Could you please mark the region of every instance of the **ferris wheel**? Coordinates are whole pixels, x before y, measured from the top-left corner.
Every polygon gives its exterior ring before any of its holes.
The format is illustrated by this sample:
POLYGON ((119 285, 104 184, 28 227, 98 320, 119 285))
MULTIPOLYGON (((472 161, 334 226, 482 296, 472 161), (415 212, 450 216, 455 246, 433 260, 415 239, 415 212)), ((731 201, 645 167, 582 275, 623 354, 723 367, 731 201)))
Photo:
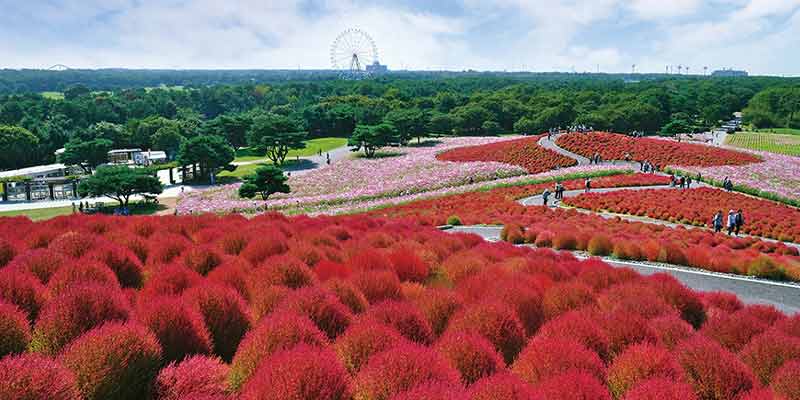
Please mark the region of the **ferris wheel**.
POLYGON ((339 34, 331 46, 330 52, 331 64, 334 69, 339 71, 346 76, 356 78, 367 74, 368 66, 378 61, 378 52, 377 47, 373 39, 365 32, 359 29, 351 28, 339 34))

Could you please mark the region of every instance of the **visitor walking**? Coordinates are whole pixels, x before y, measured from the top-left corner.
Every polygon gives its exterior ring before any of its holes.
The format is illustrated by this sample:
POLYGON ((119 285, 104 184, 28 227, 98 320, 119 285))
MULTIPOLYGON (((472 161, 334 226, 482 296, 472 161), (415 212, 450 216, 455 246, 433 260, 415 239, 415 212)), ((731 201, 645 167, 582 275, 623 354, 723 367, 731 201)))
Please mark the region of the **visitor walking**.
POLYGON ((732 235, 735 229, 736 223, 736 214, 734 210, 730 210, 728 216, 727 225, 728 231, 728 235, 732 235))
POLYGON ((543 199, 543 204, 546 208, 548 206, 549 196, 550 198, 551 192, 548 190, 550 189, 545 189, 542 195, 543 199))
POLYGON ((738 236, 742 226, 743 226, 744 222, 744 220, 743 213, 741 209, 739 209, 736 214, 735 225, 735 235, 738 236))
POLYGON ((692 183, 692 179, 691 177, 687 177, 686 180, 686 188, 689 189, 690 189, 692 183))
POLYGON ((585 181, 585 193, 589 193, 591 189, 591 179, 589 178, 588 177, 585 181))
POLYGON ((717 233, 721 232, 723 225, 723 214, 721 210, 719 210, 714 216, 712 221, 715 233, 717 233))

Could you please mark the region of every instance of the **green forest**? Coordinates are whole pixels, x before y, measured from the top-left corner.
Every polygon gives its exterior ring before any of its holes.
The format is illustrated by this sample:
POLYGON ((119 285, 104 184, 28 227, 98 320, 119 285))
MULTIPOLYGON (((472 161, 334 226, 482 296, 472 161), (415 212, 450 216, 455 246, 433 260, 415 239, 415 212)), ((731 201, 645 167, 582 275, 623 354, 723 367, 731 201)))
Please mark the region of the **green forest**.
POLYGON ((6 150, 0 160, 0 170, 54 162, 54 150, 67 146, 67 156, 102 157, 107 149, 130 147, 165 151, 175 158, 182 144, 196 136, 221 135, 234 149, 245 146, 259 147, 276 134, 291 134, 291 140, 328 136, 351 137, 360 125, 359 135, 372 129, 391 133, 392 140, 402 143, 427 135, 459 135, 536 134, 553 127, 579 124, 619 132, 640 131, 667 134, 679 129, 703 130, 731 117, 732 112, 745 110, 747 120, 759 127, 796 127, 800 119, 797 80, 765 77, 737 78, 711 78, 680 76, 650 76, 634 82, 626 76, 558 74, 396 74, 358 81, 340 80, 328 73, 298 75, 274 71, 272 76, 251 77, 260 72, 234 71, 183 73, 172 71, 127 74, 98 71, 94 73, 68 71, 47 73, 30 71, 0 72, 0 104, 0 142, 6 150), (46 91, 63 93, 63 97, 41 94, 46 91))

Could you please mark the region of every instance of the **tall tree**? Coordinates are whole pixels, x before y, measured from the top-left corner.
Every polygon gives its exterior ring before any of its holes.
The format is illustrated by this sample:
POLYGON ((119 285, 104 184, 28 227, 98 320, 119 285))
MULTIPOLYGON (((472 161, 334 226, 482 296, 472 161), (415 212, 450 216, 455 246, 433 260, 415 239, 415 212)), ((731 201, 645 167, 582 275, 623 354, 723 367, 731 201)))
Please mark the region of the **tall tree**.
POLYGON ((15 126, 0 125, 0 148, 2 152, 2 157, 0 157, 0 169, 14 169, 23 166, 27 163, 30 151, 39 143, 39 139, 32 133, 26 129, 15 126))
POLYGON ((236 167, 229 164, 235 159, 235 151, 227 142, 224 137, 213 135, 204 135, 191 138, 182 143, 178 155, 178 161, 182 166, 198 164, 203 172, 209 175, 211 184, 215 184, 215 178, 216 174, 219 169, 233 170, 236 167))
POLYGON ((244 178, 245 182, 240 186, 239 193, 240 197, 248 198, 252 198, 259 193, 263 200, 267 200, 270 195, 276 193, 289 193, 290 189, 286 183, 287 178, 281 169, 272 165, 266 165, 256 169, 255 173, 244 178))
POLYGON ((170 160, 174 159, 181 145, 185 139, 180 132, 175 126, 171 126, 167 125, 159 129, 152 138, 153 146, 154 149, 166 152, 170 160))
POLYGON ((78 194, 82 197, 109 197, 118 201, 121 206, 128 206, 129 202, 131 196, 139 194, 160 194, 163 190, 163 186, 157 177, 156 178, 151 170, 142 168, 131 168, 127 166, 107 166, 105 167, 100 167, 95 174, 82 180, 78 187, 78 194))
POLYGON ((285 116, 270 113, 255 118, 251 127, 248 133, 248 140, 251 146, 258 148, 266 152, 268 158, 278 165, 282 165, 289 151, 293 149, 300 149, 305 146, 304 141, 307 136, 307 133, 298 129, 298 124, 289 118, 285 116))
POLYGON ((253 117, 247 113, 240 113, 238 114, 223 114, 208 122, 208 130, 219 136, 224 136, 233 147, 239 149, 247 144, 247 133, 253 122, 253 117))
POLYGON ((369 158, 374 157, 377 149, 392 144, 397 143, 398 139, 395 127, 387 123, 383 123, 378 125, 358 125, 348 143, 351 146, 355 146, 354 151, 358 151, 363 148, 365 155, 369 158))
POLYGON ((427 122, 424 113, 420 110, 416 108, 399 108, 389 112, 385 117, 384 121, 392 125, 396 128, 399 138, 402 143, 406 143, 413 138, 417 138, 419 142, 425 135, 425 131, 427 122))
POLYGON ((108 161, 108 152, 112 149, 113 144, 110 140, 104 139, 96 139, 88 141, 84 141, 74 138, 65 144, 65 150, 60 159, 61 162, 68 165, 79 165, 87 174, 91 174, 93 169, 108 161))

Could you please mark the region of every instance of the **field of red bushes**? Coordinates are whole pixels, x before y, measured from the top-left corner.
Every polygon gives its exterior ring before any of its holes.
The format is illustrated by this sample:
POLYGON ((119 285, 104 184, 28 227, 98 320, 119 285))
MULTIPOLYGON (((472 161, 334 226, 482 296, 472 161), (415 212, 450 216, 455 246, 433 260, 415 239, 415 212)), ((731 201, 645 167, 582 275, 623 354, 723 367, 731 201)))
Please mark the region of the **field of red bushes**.
POLYGON ((317 399, 321 400, 568 399, 723 399, 796 398, 800 393, 800 316, 789 317, 768 306, 746 306, 729 293, 695 293, 664 273, 645 277, 627 269, 615 269, 597 260, 579 261, 569 254, 483 241, 475 235, 449 234, 408 222, 368 217, 287 217, 269 214, 249 219, 240 216, 144 217, 70 216, 35 224, 24 218, 0 218, 0 399, 317 399))
MULTIPOLYGON (((600 256, 611 256, 627 260, 660 262, 693 267, 712 271, 755 276, 770 279, 800 281, 800 259, 797 249, 781 243, 769 242, 755 238, 737 238, 702 230, 666 227, 660 225, 626 221, 619 218, 609 219, 572 210, 521 206, 516 199, 541 193, 550 184, 538 184, 462 194, 414 202, 390 208, 373 211, 371 215, 395 218, 405 218, 427 225, 442 225, 455 220, 464 225, 493 224, 505 226, 503 239, 517 244, 526 243, 563 250, 577 250, 600 256)), ((593 187, 641 186, 647 184, 649 175, 636 174, 625 176, 612 176, 593 181, 593 187)), ((582 180, 563 182, 568 189, 579 189, 583 184, 582 180)), ((653 180, 669 178, 654 176, 653 180)))
POLYGON ((712 218, 717 211, 721 210, 726 219, 729 211, 742 209, 746 221, 741 231, 746 234, 765 237, 788 242, 800 242, 800 209, 774 202, 736 193, 710 188, 698 188, 687 190, 627 190, 605 193, 591 193, 565 199, 565 203, 576 207, 598 211, 602 210, 617 213, 643 216, 691 225, 712 227, 712 218))
POLYGON ((726 165, 741 165, 760 162, 760 158, 747 153, 696 144, 685 143, 651 138, 635 138, 624 135, 604 132, 593 132, 589 133, 571 133, 560 136, 555 143, 560 147, 586 157, 592 157, 595 153, 599 153, 603 160, 623 160, 626 154, 630 154, 633 161, 649 161, 653 164, 662 168, 669 166, 695 166, 706 167, 726 165))
POLYGON ((495 161, 519 166, 527 169, 529 173, 534 174, 548 171, 558 168, 563 168, 573 166, 577 164, 575 160, 539 146, 538 142, 541 136, 536 136, 481 145, 457 148, 438 154, 437 159, 445 161, 461 162, 484 161, 495 161))

